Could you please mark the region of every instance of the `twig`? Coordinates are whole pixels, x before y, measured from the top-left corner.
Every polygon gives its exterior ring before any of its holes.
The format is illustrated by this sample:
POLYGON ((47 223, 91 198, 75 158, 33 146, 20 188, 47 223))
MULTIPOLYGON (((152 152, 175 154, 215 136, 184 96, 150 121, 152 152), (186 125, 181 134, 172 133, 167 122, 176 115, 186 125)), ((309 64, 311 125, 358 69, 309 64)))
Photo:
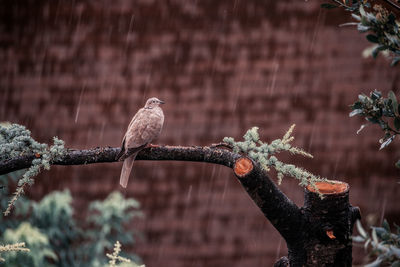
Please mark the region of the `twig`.
POLYGON ((340 5, 341 6, 348 8, 352 8, 349 6, 348 6, 345 4, 337 0, 331 0, 334 2, 340 5))
POLYGON ((395 8, 400 11, 400 6, 396 4, 390 0, 382 0, 387 3, 391 6, 395 8))

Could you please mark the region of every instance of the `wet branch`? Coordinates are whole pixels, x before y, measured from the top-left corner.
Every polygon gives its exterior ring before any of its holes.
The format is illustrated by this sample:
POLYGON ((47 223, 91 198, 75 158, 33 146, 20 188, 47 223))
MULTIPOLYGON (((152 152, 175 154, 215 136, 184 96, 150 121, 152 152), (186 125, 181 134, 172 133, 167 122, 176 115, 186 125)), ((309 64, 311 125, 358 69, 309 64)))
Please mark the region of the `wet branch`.
MULTIPOLYGON (((253 200, 284 238, 288 241, 296 238, 298 233, 297 227, 300 223, 301 217, 300 210, 269 178, 264 170, 262 170, 258 164, 246 159, 251 165, 251 170, 247 173, 240 175, 234 172, 240 182, 253 200)), ((185 161, 204 162, 222 165, 231 168, 235 168, 235 164, 241 159, 246 158, 241 155, 231 152, 230 150, 217 148, 219 146, 203 147, 195 146, 191 147, 173 146, 159 146, 146 148, 140 152, 135 160, 164 160, 185 161)), ((68 149, 66 154, 62 158, 51 163, 53 165, 81 165, 97 163, 107 163, 116 162, 116 156, 120 152, 120 148, 105 147, 85 150, 78 150, 68 149)), ((36 155, 25 155, 6 161, 0 162, 0 175, 22 169, 29 168, 36 155)))
POLYGON ((392 7, 396 9, 398 10, 396 11, 400 11, 400 6, 393 2, 394 1, 388 0, 384 0, 384 2, 385 2, 392 7))
MULTIPOLYGON (((349 188, 348 184, 341 182, 330 183, 321 181, 320 187, 325 190, 323 199, 310 187, 305 190, 305 205, 301 208, 297 207, 269 178, 266 172, 260 165, 244 155, 234 153, 230 150, 219 148, 227 146, 219 144, 208 147, 159 146, 144 148, 137 156, 136 160, 164 160, 204 162, 222 165, 231 168, 238 180, 265 216, 280 233, 287 243, 288 251, 288 257, 284 257, 277 261, 274 266, 341 266, 350 267, 352 263, 352 245, 351 238, 354 221, 360 218, 359 208, 352 207, 349 203, 349 188)), ((65 155, 58 160, 51 162, 52 165, 79 165, 110 162, 116 162, 116 158, 121 148, 106 147, 83 150, 68 149, 65 155)), ((25 155, 6 161, 0 162, 0 175, 29 167, 36 155, 25 155)))

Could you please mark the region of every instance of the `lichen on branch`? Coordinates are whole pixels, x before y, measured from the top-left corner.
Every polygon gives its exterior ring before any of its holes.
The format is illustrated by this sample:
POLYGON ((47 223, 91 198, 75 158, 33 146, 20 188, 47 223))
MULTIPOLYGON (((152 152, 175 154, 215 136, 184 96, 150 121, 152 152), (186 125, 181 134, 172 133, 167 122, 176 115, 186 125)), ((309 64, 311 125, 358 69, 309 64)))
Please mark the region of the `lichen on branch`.
POLYGON ((49 170, 52 161, 61 158, 65 153, 64 142, 56 137, 53 137, 54 144, 51 146, 38 142, 31 137, 31 132, 21 125, 5 123, 0 123, 0 161, 5 161, 28 154, 34 154, 35 158, 32 162, 32 164, 23 175, 21 179, 19 179, 17 188, 4 214, 6 216, 9 214, 15 202, 24 192, 25 187, 34 183, 34 177, 40 173, 42 169, 49 170))
POLYGON ((123 257, 119 255, 121 251, 121 245, 119 241, 116 241, 114 245, 113 253, 111 254, 107 253, 106 256, 110 259, 109 262, 109 267, 114 267, 119 266, 118 262, 125 263, 131 263, 129 266, 136 267, 145 267, 144 265, 140 265, 140 266, 135 263, 133 263, 132 264, 130 259, 123 257))
MULTIPOLYGON (((23 252, 27 252, 31 251, 29 249, 25 247, 25 243, 24 242, 20 242, 20 243, 11 244, 3 245, 0 246, 0 253, 7 252, 18 252, 16 251, 23 252)), ((6 260, 0 256, 0 262, 4 262, 6 260)))
POLYGON ((294 139, 292 135, 295 125, 294 123, 285 134, 282 139, 276 139, 269 144, 261 141, 258 132, 258 127, 254 127, 248 130, 244 136, 244 141, 240 141, 236 142, 233 137, 226 137, 222 140, 227 144, 233 147, 233 152, 247 154, 249 158, 260 164, 264 170, 269 171, 273 167, 277 172, 278 184, 281 184, 282 180, 285 175, 290 176, 299 180, 299 185, 304 187, 309 185, 319 193, 319 191, 315 184, 317 181, 329 181, 328 179, 319 177, 304 169, 291 164, 287 164, 279 160, 275 155, 276 154, 283 151, 287 151, 293 154, 297 154, 305 157, 312 158, 314 157, 309 153, 300 148, 292 146, 291 143, 294 139))

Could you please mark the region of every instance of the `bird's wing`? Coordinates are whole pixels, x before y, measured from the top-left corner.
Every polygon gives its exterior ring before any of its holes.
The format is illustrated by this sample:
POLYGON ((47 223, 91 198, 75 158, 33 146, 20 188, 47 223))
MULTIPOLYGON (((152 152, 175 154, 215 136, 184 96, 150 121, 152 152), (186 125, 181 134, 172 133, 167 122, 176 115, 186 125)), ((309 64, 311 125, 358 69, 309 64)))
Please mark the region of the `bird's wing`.
POLYGON ((120 160, 121 161, 125 159, 127 157, 125 156, 124 156, 127 151, 127 149, 125 145, 126 141, 126 138, 129 131, 132 127, 132 126, 135 122, 138 116, 138 115, 142 113, 143 108, 142 108, 135 114, 131 121, 129 125, 126 133, 125 134, 121 144, 121 149, 119 153, 116 157, 116 160, 120 160))
POLYGON ((122 160, 121 158, 125 153, 125 135, 121 145, 121 149, 119 153, 116 157, 116 160, 122 160))
POLYGON ((149 141, 148 135, 144 134, 146 131, 149 125, 149 118, 150 112, 145 109, 141 108, 143 109, 140 109, 132 120, 125 135, 125 149, 128 150, 126 149, 138 148, 146 144, 152 140, 150 139, 149 141))

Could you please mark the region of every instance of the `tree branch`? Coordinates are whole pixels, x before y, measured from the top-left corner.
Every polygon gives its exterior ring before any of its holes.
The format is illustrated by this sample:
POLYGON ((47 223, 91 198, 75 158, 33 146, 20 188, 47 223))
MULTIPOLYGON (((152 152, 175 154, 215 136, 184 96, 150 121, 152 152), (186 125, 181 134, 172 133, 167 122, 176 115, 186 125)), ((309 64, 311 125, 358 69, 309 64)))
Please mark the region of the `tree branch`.
POLYGON ((384 0, 384 2, 389 3, 387 4, 395 8, 396 9, 398 10, 396 11, 400 11, 400 6, 396 4, 390 0, 384 0))
MULTIPOLYGON (((135 160, 165 160, 188 161, 207 162, 232 167, 235 161, 240 155, 231 152, 227 150, 195 146, 191 147, 171 146, 148 147, 139 152, 135 160)), ((58 160, 51 162, 52 165, 81 165, 97 163, 104 163, 117 162, 116 157, 120 151, 120 148, 114 148, 110 147, 98 148, 83 150, 68 149, 66 154, 58 160)), ((0 162, 0 175, 22 169, 29 168, 33 159, 35 159, 35 155, 26 155, 18 157, 6 161, 0 162)))
MULTIPOLYGON (((266 172, 255 162, 245 159, 252 165, 248 172, 242 175, 238 175, 235 170, 235 175, 253 200, 274 226, 288 242, 293 242, 299 236, 298 226, 302 224, 302 218, 300 209, 270 180, 266 172)), ((239 160, 244 158, 242 155, 234 153, 228 150, 211 147, 203 147, 195 146, 191 147, 173 146, 160 146, 146 148, 138 153, 136 160, 163 160, 186 161, 204 162, 222 165, 232 169, 239 160)), ((116 156, 120 152, 120 148, 105 147, 107 148, 97 148, 85 150, 78 150, 68 149, 65 155, 61 158, 52 162, 51 165, 79 165, 110 162, 116 162, 116 156)), ((0 175, 25 168, 29 168, 36 155, 26 155, 0 162, 0 175)))

